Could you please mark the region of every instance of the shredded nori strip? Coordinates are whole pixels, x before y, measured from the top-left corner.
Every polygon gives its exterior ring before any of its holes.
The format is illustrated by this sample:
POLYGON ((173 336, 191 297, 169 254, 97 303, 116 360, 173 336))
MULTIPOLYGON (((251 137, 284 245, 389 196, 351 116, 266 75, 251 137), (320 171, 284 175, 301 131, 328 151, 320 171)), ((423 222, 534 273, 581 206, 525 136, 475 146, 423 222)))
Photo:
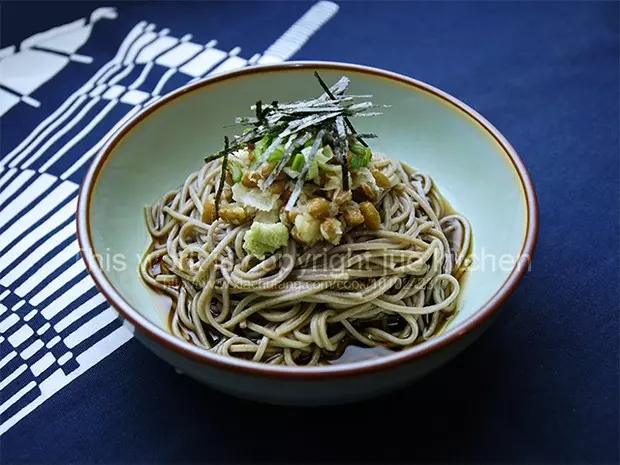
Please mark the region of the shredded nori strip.
POLYGON ((285 136, 283 132, 276 137, 276 138, 262 154, 261 156, 258 160, 256 164, 256 166, 261 166, 267 159, 271 153, 272 153, 278 148, 282 141, 285 136))
POLYGON ((305 161, 305 164, 301 172, 291 195, 285 207, 285 211, 290 211, 295 205, 299 197, 305 181, 305 178, 313 162, 326 130, 321 129, 317 134, 311 149, 305 161))
POLYGON ((205 163, 223 157, 222 172, 216 198, 216 211, 219 211, 219 205, 224 183, 229 154, 267 137, 272 141, 256 162, 254 166, 259 166, 288 138, 283 157, 264 183, 263 189, 272 184, 290 160, 296 150, 307 143, 316 134, 316 139, 295 188, 296 194, 291 196, 293 206, 301 191, 305 177, 315 156, 323 136, 332 147, 335 155, 342 169, 343 185, 344 190, 349 190, 349 174, 348 163, 349 137, 360 142, 363 146, 369 147, 363 138, 375 138, 377 134, 357 133, 348 117, 363 116, 373 116, 381 113, 368 110, 380 107, 368 102, 359 102, 355 99, 370 97, 370 95, 344 95, 351 81, 344 76, 329 88, 316 70, 315 75, 324 92, 321 96, 310 100, 280 103, 274 100, 268 105, 259 100, 249 108, 255 111, 255 116, 235 118, 235 124, 247 127, 241 135, 235 136, 231 145, 226 137, 224 149, 205 158, 205 163))
POLYGON ((216 217, 219 217, 219 208, 222 194, 225 182, 225 177, 227 168, 228 156, 229 144, 229 140, 226 135, 224 138, 224 158, 222 162, 222 168, 218 188, 215 199, 216 217))
MULTIPOLYGON (((314 76, 318 79, 319 83, 324 90, 327 95, 334 101, 335 97, 317 71, 314 71, 314 76)), ((345 117, 344 120, 352 134, 356 135, 356 131, 353 126, 349 119, 345 117)), ((366 147, 368 147, 367 143, 363 139, 359 139, 360 143, 366 147)))
POLYGON ((342 170, 342 174, 343 190, 348 192, 349 188, 348 156, 348 140, 344 123, 344 117, 338 117, 335 122, 335 129, 338 137, 335 143, 335 147, 337 150, 337 154, 342 170))
POLYGON ((286 149, 282 159, 276 167, 271 173, 267 179, 264 184, 265 188, 270 186, 272 184, 288 162, 296 149, 305 144, 311 138, 311 134, 308 132, 299 138, 297 135, 292 135, 287 148, 286 149))

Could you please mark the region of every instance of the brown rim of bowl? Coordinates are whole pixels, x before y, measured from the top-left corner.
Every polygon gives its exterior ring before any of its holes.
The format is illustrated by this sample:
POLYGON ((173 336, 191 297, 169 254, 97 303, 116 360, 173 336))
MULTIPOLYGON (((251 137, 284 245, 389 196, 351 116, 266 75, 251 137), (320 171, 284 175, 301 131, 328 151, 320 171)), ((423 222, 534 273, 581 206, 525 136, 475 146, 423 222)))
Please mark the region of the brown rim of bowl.
POLYGON ((461 101, 439 89, 415 79, 391 72, 366 66, 334 62, 306 61, 246 68, 205 79, 172 92, 144 109, 121 127, 107 142, 91 163, 81 185, 77 213, 77 234, 83 258, 87 268, 99 289, 122 317, 148 337, 178 355, 188 357, 198 362, 222 369, 231 369, 242 374, 291 379, 320 379, 366 374, 402 365, 425 356, 463 337, 473 329, 483 324, 504 302, 514 290, 531 263, 538 235, 539 212, 535 189, 526 167, 514 148, 495 127, 477 112, 461 101), (473 315, 458 326, 424 343, 394 354, 364 361, 345 364, 314 367, 285 367, 262 364, 213 353, 181 340, 149 321, 122 298, 109 281, 95 258, 90 226, 90 207, 92 194, 100 171, 116 145, 132 128, 150 114, 167 103, 193 91, 222 81, 255 74, 286 71, 294 69, 327 69, 365 74, 387 79, 416 88, 440 98, 478 123, 504 150, 519 176, 525 196, 527 208, 527 222, 526 233, 518 263, 525 258, 526 262, 515 268, 494 295, 473 315))

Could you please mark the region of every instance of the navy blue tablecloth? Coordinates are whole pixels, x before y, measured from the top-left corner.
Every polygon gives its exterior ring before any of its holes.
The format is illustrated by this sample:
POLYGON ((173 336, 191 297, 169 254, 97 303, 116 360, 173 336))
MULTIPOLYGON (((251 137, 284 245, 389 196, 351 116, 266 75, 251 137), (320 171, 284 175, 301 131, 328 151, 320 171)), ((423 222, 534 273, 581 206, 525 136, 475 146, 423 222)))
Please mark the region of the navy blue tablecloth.
POLYGON ((164 2, 6 3, 1 6, 0 42, 0 331, 0 462, 7 463, 289 462, 369 462, 618 463, 619 157, 619 9, 617 2, 341 2, 337 5, 322 3, 307 21, 314 35, 279 48, 270 47, 315 4, 302 2, 164 2), (217 50, 232 68, 272 55, 270 59, 316 59, 360 63, 395 71, 429 82, 462 99, 492 121, 516 147, 531 172, 540 200, 540 238, 533 266, 492 327, 475 344, 449 364, 412 386, 373 401, 339 407, 292 410, 233 399, 181 376, 124 333, 94 289, 83 269, 72 268, 74 261, 54 261, 62 252, 71 255, 75 189, 88 163, 88 153, 128 111, 214 69, 191 72, 163 58, 121 57, 114 79, 106 69, 133 34, 145 36, 149 28, 160 36, 217 50), (47 197, 29 198, 35 212, 46 202, 48 211, 22 231, 14 230, 16 205, 25 208, 20 180, 38 184, 47 197), (106 117, 88 127, 89 117, 44 146, 70 123, 69 117, 46 133, 44 129, 60 120, 65 102, 106 117), (20 254, 36 249, 50 272, 34 276, 38 268, 20 268, 20 254), (68 24, 65 35, 35 35, 68 24), (33 56, 41 73, 51 71, 34 84, 33 56), (90 337, 79 329, 96 329, 98 337, 90 337), (77 92, 88 81, 96 84, 77 92))

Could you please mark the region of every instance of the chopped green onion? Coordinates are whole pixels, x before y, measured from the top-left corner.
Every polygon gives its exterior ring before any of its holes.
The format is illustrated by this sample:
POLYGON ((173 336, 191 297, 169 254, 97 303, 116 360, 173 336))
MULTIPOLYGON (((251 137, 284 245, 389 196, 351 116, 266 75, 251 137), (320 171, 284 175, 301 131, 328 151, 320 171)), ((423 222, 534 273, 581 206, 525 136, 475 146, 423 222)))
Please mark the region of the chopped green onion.
POLYGON ((234 183, 238 182, 242 179, 243 173, 241 168, 237 163, 232 161, 233 160, 229 160, 228 165, 228 170, 231 174, 234 183))
POLYGON ((269 187, 283 171, 290 176, 294 178, 295 176, 290 174, 293 173, 298 176, 298 172, 292 171, 289 167, 292 161, 293 153, 311 137, 311 134, 308 132, 301 136, 293 134, 285 146, 286 149, 282 158, 265 182, 263 187, 269 187))
POLYGON ((352 153, 354 154, 351 160, 350 165, 351 169, 358 169, 364 167, 368 165, 372 157, 372 151, 368 148, 363 147, 364 149, 363 154, 358 154, 354 152, 352 153))
POLYGON ((283 158, 285 151, 285 149, 283 145, 281 145, 273 151, 267 158, 267 162, 270 163, 275 163, 279 162, 283 158))
POLYGON ((316 158, 315 158, 311 164, 308 171, 306 178, 308 180, 315 180, 319 175, 319 169, 318 164, 316 158))
POLYGON ((355 142, 351 144, 349 148, 351 152, 352 152, 356 155, 363 156, 365 155, 365 148, 362 144, 355 142))
POLYGON ((317 153, 315 160, 317 162, 319 169, 327 172, 336 173, 340 172, 341 168, 340 164, 332 164, 328 162, 334 157, 332 149, 328 146, 324 146, 321 152, 317 153))
POLYGON ((358 155, 354 155, 351 159, 350 164, 350 168, 354 170, 356 170, 362 167, 363 159, 363 157, 358 155))
POLYGON ((259 157, 265 150, 270 144, 270 137, 265 135, 262 139, 257 142, 256 142, 254 151, 255 157, 259 157))
POLYGON ((271 143, 271 138, 267 135, 255 143, 253 152, 254 158, 250 165, 251 170, 257 168, 258 161, 261 157, 261 156, 269 146, 271 143))
POLYGON ((291 167, 294 171, 301 172, 305 164, 305 158, 303 154, 299 153, 294 157, 291 167))
POLYGON ((321 156, 324 160, 326 162, 330 160, 334 157, 334 153, 332 147, 329 145, 325 145, 321 150, 321 156))

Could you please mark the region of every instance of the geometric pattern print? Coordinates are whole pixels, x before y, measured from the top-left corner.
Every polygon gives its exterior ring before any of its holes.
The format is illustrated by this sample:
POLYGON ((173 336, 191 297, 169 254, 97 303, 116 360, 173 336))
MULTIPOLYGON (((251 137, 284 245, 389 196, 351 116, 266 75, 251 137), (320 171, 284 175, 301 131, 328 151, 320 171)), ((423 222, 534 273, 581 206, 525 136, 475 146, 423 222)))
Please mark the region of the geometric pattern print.
POLYGON ((0 117, 20 103, 39 108, 42 104, 31 95, 49 81, 63 69, 72 62, 77 63, 89 64, 93 62, 93 57, 83 55, 76 52, 87 42, 96 23, 103 19, 111 20, 117 18, 116 8, 103 7, 95 9, 88 18, 82 18, 34 35, 22 41, 19 46, 11 45, 0 49, 0 117))
POLYGON ((190 34, 176 38, 168 30, 143 21, 136 24, 121 43, 115 56, 98 70, 30 133, 28 137, 0 160, 0 436, 6 431, 77 377, 95 365, 131 338, 94 284, 79 256, 75 220, 78 187, 89 161, 113 132, 144 107, 174 89, 209 75, 255 64, 282 62, 294 55, 313 34, 338 11, 338 6, 332 2, 320 1, 314 5, 263 53, 246 59, 241 56, 239 46, 227 51, 217 49, 216 39, 203 44, 194 43, 190 34))

